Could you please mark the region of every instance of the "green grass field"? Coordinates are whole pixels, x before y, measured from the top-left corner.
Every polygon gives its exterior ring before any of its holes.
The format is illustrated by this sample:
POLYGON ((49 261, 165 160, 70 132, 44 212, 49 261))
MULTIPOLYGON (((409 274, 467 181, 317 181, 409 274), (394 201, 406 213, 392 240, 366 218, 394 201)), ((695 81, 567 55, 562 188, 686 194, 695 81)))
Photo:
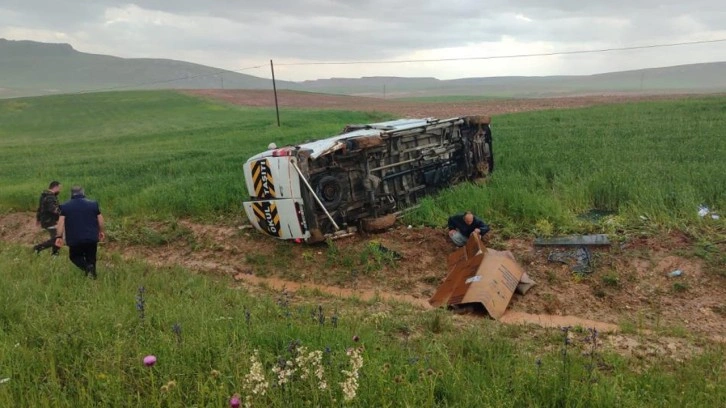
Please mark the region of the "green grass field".
MULTIPOLYGON (((0 211, 34 210, 38 193, 54 178, 67 185, 82 184, 111 217, 190 217, 204 219, 238 216, 245 193, 241 165, 251 155, 264 150, 271 140, 281 145, 337 134, 345 124, 388 119, 387 115, 328 111, 283 110, 281 128, 276 127, 273 110, 244 108, 198 99, 171 92, 124 92, 8 100, 0 103, 0 211)), ((581 232, 593 226, 582 222, 578 216, 592 210, 612 213, 618 217, 610 223, 632 223, 644 219, 665 226, 683 228, 700 223, 697 213, 700 204, 722 212, 726 207, 726 136, 726 97, 710 98, 616 105, 572 110, 557 110, 498 116, 493 119, 496 171, 487 186, 464 185, 424 202, 422 208, 410 216, 410 222, 442 226, 448 214, 469 207, 502 230, 514 234, 543 232, 536 229, 557 232, 581 232)))
POLYGON ((422 312, 405 305, 326 298, 314 293, 266 294, 228 287, 228 282, 176 268, 156 269, 106 254, 98 281, 88 281, 66 261, 31 256, 22 248, 0 242, 0 398, 0 407, 181 407, 226 407, 233 394, 260 407, 402 407, 717 407, 726 403, 724 347, 702 345, 703 353, 682 363, 656 357, 651 362, 628 359, 603 350, 601 336, 579 328, 572 328, 568 341, 563 331, 506 326, 478 319, 459 319, 442 310, 422 312), (356 367, 347 352, 359 348, 362 366, 356 367), (142 361, 147 354, 156 356, 157 364, 148 368, 142 361), (255 372, 251 359, 256 350, 260 365, 255 372))
POLYGON ((38 193, 53 179, 59 180, 67 187, 61 197, 68 198, 70 185, 83 184, 88 196, 99 200, 103 210, 114 217, 123 216, 159 217, 170 216, 205 218, 240 214, 242 201, 247 196, 241 167, 248 157, 265 149, 271 140, 281 145, 336 134, 349 122, 366 122, 382 119, 382 115, 359 113, 299 110, 281 112, 283 127, 277 128, 274 110, 243 108, 206 101, 172 92, 122 92, 112 93, 20 99, 0 102, 0 183, 3 187, 0 193, 0 211, 30 210, 35 208, 38 193))
MULTIPOLYGON (((572 328, 570 332, 500 325, 491 321, 461 319, 441 310, 423 312, 404 305, 330 298, 314 292, 290 295, 238 287, 223 278, 196 274, 180 268, 158 269, 102 250, 99 281, 87 281, 68 261, 31 256, 29 249, 9 242, 0 246, 0 407, 183 406, 226 407, 233 394, 257 407, 340 406, 379 407, 713 407, 726 405, 726 354, 723 345, 702 341, 697 356, 680 361, 657 356, 645 361, 607 352, 586 329, 572 328), (156 355, 157 364, 147 368, 142 361, 146 355, 156 355), (360 368, 346 352, 362 356, 360 368)), ((126 92, 0 101, 0 212, 33 211, 38 195, 51 179, 60 179, 66 186, 84 184, 90 197, 99 199, 109 222, 124 226, 124 236, 135 237, 133 228, 150 219, 188 217, 209 220, 240 217, 240 205, 245 196, 241 164, 272 141, 281 144, 335 134, 347 123, 388 119, 386 114, 292 110, 282 111, 283 128, 277 128, 273 110, 235 107, 169 92, 126 92)), ((615 232, 625 226, 680 228, 691 232, 723 234, 723 220, 701 220, 696 213, 701 203, 723 213, 725 207, 726 98, 700 99, 506 115, 494 117, 496 172, 485 185, 463 184, 430 199, 408 216, 410 222, 441 226, 449 213, 469 207, 491 222, 502 235, 548 234, 577 231, 615 232), (611 214, 595 223, 579 217, 593 209, 611 214)))
POLYGON ((592 211, 613 215, 604 219, 610 224, 595 226, 602 232, 612 231, 623 224, 652 224, 674 228, 705 227, 697 214, 700 205, 723 212, 726 207, 726 111, 726 97, 694 100, 624 104, 581 109, 545 111, 497 116, 493 120, 495 171, 486 187, 467 185, 458 187, 424 202, 421 209, 410 217, 410 222, 443 225, 448 214, 466 206, 510 233, 577 232, 586 232, 594 226, 581 218, 592 211))

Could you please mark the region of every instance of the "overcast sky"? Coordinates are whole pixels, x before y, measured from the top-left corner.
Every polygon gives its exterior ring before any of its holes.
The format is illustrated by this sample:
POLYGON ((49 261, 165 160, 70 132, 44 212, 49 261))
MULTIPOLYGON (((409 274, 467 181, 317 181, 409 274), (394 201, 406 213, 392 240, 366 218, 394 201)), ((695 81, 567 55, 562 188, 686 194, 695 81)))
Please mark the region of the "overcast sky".
POLYGON ((521 75, 589 74, 623 70, 726 60, 726 42, 590 54, 447 62, 412 62, 399 64, 289 65, 285 63, 377 61, 483 57, 556 52, 726 39, 726 3, 722 0, 563 0, 559 1, 513 0, 302 0, 153 0, 132 2, 109 0, 0 0, 0 38, 68 43, 79 51, 125 57, 169 58, 234 70, 254 66, 264 66, 240 72, 269 78, 269 59, 275 60, 277 78, 289 80, 389 75, 393 76, 450 78, 521 75))

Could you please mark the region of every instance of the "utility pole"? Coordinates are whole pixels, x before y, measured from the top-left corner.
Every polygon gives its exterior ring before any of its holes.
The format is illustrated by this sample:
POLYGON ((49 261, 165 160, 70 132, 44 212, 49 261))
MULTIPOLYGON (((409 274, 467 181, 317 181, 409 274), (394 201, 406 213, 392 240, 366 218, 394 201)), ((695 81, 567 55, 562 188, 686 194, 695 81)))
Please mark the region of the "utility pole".
POLYGON ((276 89, 276 84, 274 70, 273 60, 271 58, 270 62, 271 68, 273 87, 273 88, 275 103, 277 119, 277 123, 278 127, 280 127, 280 123, 279 110, 277 94, 276 89))

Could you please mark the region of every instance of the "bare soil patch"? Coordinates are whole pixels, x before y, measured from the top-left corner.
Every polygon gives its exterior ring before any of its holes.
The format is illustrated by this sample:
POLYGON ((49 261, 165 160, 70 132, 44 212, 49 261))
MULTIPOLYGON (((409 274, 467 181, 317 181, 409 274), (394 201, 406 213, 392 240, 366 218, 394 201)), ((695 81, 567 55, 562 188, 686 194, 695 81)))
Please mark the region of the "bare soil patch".
MULTIPOLYGON (((539 110, 577 108, 598 105, 654 100, 684 99, 689 95, 655 95, 615 94, 544 98, 487 100, 440 103, 428 102, 415 102, 367 97, 310 93, 293 91, 278 91, 278 105, 283 108, 325 109, 387 112, 407 117, 451 117, 467 115, 494 115, 539 110)), ((257 107, 275 107, 274 92, 265 90, 230 90, 208 89, 202 90, 183 91, 189 94, 225 101, 237 105, 257 107)))
MULTIPOLYGON (((190 232, 193 239, 176 241, 172 244, 154 247, 113 242, 103 244, 102 252, 118 252, 129 258, 142 259, 156 266, 179 265, 195 271, 229 278, 231 285, 263 285, 272 289, 293 291, 305 288, 336 296, 355 297, 364 300, 375 298, 404 302, 426 308, 428 299, 446 275, 446 258, 455 248, 447 239, 444 229, 396 227, 382 234, 356 236, 335 241, 334 248, 284 242, 265 237, 253 230, 180 221, 190 232), (400 260, 377 264, 367 251, 372 241, 402 255, 400 260), (342 259, 351 259, 351 264, 344 264, 342 259)), ((578 324, 584 319, 617 325, 627 330, 645 329, 681 338, 697 333, 720 342, 726 326, 726 283, 724 278, 712 273, 704 273, 701 259, 677 255, 693 243, 684 242, 684 235, 675 233, 658 239, 649 244, 641 238, 628 239, 623 244, 594 252, 595 266, 591 274, 583 276, 573 273, 567 265, 547 261, 550 249, 535 249, 530 241, 521 239, 507 240, 504 245, 538 284, 524 296, 515 295, 509 307, 512 323, 527 321, 543 325, 578 324), (667 276, 674 269, 682 269, 683 275, 676 278, 667 276)), ((45 233, 35 226, 33 213, 14 213, 0 217, 0 240, 28 245, 28 256, 32 256, 30 247, 45 237, 45 233)), ((496 239, 497 232, 493 230, 486 239, 496 239)))

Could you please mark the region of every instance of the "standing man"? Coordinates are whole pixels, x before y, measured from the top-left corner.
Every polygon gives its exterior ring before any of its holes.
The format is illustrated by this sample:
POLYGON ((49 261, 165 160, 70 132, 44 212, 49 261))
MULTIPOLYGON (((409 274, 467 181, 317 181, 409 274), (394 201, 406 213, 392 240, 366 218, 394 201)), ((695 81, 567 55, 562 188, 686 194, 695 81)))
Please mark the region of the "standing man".
POLYGON ((88 276, 94 279, 96 278, 96 259, 98 242, 105 238, 104 225, 104 220, 97 202, 86 198, 82 187, 74 185, 71 189, 71 199, 60 206, 60 216, 57 227, 59 236, 56 241, 57 246, 62 246, 64 237, 69 249, 69 259, 88 276))
POLYGON ((465 245, 471 235, 477 234, 481 238, 490 230, 489 226, 480 219, 474 216, 472 212, 468 211, 462 214, 457 214, 449 217, 448 222, 449 236, 456 246, 461 247, 465 245))
POLYGON ((57 181, 52 181, 49 185, 48 189, 42 192, 39 200, 39 204, 36 213, 36 224, 46 230, 51 235, 48 240, 38 244, 32 247, 37 255, 44 249, 52 247, 52 255, 57 256, 59 251, 59 247, 55 245, 57 233, 57 225, 59 218, 60 211, 59 207, 58 196, 61 190, 61 184, 57 181))

